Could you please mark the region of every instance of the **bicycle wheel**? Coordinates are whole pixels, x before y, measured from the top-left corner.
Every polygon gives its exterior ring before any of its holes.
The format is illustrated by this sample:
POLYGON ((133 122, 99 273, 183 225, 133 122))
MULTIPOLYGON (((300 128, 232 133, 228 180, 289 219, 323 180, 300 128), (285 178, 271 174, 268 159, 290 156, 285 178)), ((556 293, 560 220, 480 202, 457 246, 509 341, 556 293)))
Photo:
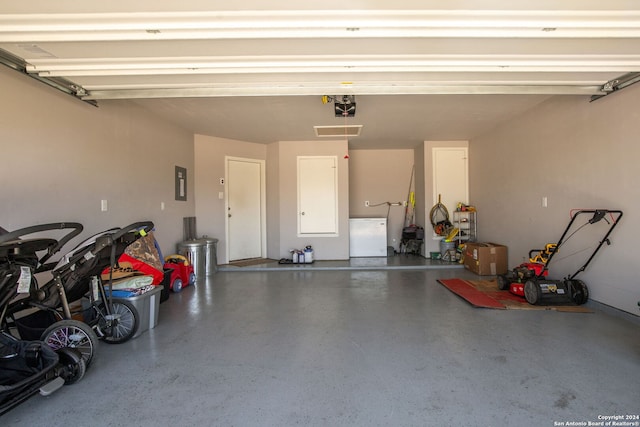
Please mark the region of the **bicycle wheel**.
POLYGON ((85 361, 86 366, 89 366, 95 355, 97 344, 97 337, 94 331, 86 324, 76 320, 64 319, 53 324, 45 330, 41 337, 41 341, 45 342, 48 346, 57 351, 62 348, 72 348, 78 350, 85 361))
POLYGON ((138 329, 139 325, 139 317, 138 312, 134 305, 128 301, 124 300, 112 302, 111 314, 107 316, 105 304, 101 304, 99 308, 100 312, 98 322, 96 326, 99 334, 106 343, 114 344, 126 342, 134 336, 138 329))

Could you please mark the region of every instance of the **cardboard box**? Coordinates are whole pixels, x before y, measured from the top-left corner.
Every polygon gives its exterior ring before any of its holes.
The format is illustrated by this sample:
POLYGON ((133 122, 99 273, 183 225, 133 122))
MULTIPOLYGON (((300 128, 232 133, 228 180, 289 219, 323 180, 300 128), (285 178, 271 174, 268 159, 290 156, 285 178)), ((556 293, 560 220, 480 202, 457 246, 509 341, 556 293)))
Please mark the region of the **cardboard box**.
POLYGON ((476 243, 470 242, 466 244, 464 254, 464 264, 467 269, 479 275, 492 275, 505 274, 507 271, 507 247, 505 246, 493 243, 476 243))

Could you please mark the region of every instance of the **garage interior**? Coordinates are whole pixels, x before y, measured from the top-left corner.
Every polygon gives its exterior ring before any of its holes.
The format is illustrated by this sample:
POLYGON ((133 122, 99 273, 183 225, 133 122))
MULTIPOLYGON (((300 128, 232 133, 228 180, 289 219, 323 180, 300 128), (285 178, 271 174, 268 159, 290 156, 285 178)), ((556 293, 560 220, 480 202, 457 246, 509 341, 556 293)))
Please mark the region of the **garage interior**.
MULTIPOLYGON (((223 266, 234 260, 230 235, 228 161, 250 159, 263 167, 259 245, 261 258, 281 259, 293 249, 312 244, 318 262, 301 270, 263 271, 224 268, 162 303, 157 327, 119 346, 99 345, 100 354, 83 380, 48 397, 36 397, 1 417, 3 425, 62 425, 85 418, 99 425, 438 425, 451 423, 549 425, 557 421, 599 421, 598 415, 638 415, 638 304, 640 297, 636 272, 635 212, 640 200, 637 178, 640 78, 640 6, 628 1, 528 1, 506 6, 499 1, 456 2, 455 6, 430 1, 370 2, 356 7, 333 1, 292 6, 281 1, 228 4, 191 0, 172 6, 148 1, 85 5, 37 0, 0 6, 1 83, 0 132, 3 149, 1 226, 7 230, 54 221, 78 221, 91 233, 140 220, 153 220, 163 253, 172 253, 183 238, 183 218, 196 217, 198 234, 218 237, 218 260, 223 266), (466 201, 443 194, 451 210, 460 201, 478 208, 478 239, 507 245, 509 267, 521 263, 531 248, 555 241, 567 224, 572 209, 603 208, 624 210, 625 218, 581 278, 589 285, 591 314, 527 310, 475 309, 437 283, 440 278, 478 278, 459 265, 443 266, 427 259, 441 238, 431 233, 428 214, 440 194, 434 182, 434 154, 439 148, 465 151, 463 168, 454 167, 452 176, 465 182, 466 201), (415 221, 427 230, 421 256, 392 256, 407 269, 361 269, 349 255, 349 218, 367 216, 388 218, 388 246, 398 249, 409 187, 415 193, 415 221), (330 237, 299 234, 297 159, 307 155, 337 159, 337 231, 330 237), (317 137, 313 126, 329 126, 346 133, 353 126, 362 126, 358 136, 317 137), (348 96, 357 105, 354 117, 336 116, 333 100, 348 96), (176 198, 175 167, 186 170, 186 197, 176 198)), ((579 253, 554 267, 553 274, 561 278, 574 271, 579 253)))

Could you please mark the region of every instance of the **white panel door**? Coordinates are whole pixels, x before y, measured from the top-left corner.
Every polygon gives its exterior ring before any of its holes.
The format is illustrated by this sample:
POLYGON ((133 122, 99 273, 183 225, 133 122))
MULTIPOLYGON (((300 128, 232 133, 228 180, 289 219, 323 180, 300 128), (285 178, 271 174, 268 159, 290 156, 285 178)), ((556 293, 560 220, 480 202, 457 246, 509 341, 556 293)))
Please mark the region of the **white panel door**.
POLYGON ((299 156, 298 161, 298 234, 337 234, 338 230, 338 196, 337 185, 338 181, 337 170, 337 156, 299 156))
POLYGON ((227 158, 227 220, 229 261, 262 257, 263 239, 263 228, 262 224, 263 210, 262 196, 263 180, 263 162, 259 160, 243 159, 235 159, 227 158))
POLYGON ((468 204, 468 149, 465 147, 434 147, 432 152, 433 156, 433 194, 434 196, 433 205, 437 204, 439 195, 441 196, 441 201, 447 208, 452 220, 452 213, 455 209, 458 202, 468 204))

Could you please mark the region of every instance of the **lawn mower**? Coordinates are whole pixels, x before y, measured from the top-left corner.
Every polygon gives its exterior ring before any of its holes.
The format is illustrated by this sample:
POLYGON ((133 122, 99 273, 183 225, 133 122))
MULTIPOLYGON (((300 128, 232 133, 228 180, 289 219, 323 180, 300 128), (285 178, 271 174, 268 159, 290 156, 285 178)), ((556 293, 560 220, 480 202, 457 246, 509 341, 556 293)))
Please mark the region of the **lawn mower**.
POLYGON ((570 222, 557 243, 547 244, 544 249, 534 249, 529 252, 529 262, 523 263, 503 275, 497 275, 498 288, 502 290, 507 290, 516 295, 524 297, 530 304, 537 305, 570 304, 580 305, 587 302, 589 294, 588 289, 583 281, 576 279, 577 275, 585 270, 596 254, 604 244, 610 245, 609 236, 623 215, 622 211, 618 210, 596 209, 598 210, 580 210, 572 212, 570 222), (563 244, 584 226, 595 224, 602 220, 606 221, 609 226, 604 236, 586 262, 573 274, 561 280, 548 279, 548 266, 563 244), (586 222, 567 236, 569 231, 578 217, 586 214, 591 216, 586 222))

